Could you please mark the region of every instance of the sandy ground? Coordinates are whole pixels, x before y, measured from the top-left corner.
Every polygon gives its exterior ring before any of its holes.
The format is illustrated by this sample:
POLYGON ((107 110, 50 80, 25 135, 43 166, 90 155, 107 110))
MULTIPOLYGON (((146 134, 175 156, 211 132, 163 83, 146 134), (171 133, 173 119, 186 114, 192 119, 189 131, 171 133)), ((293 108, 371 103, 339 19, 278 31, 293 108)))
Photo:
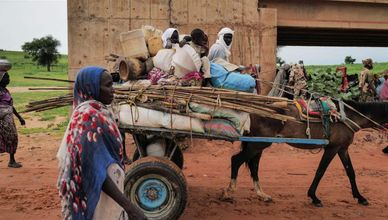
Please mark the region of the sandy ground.
MULTIPOLYGON (((239 151, 239 144, 216 141, 195 140, 194 145, 185 151, 185 164, 183 170, 188 182, 189 196, 188 205, 181 219, 388 219, 388 156, 381 153, 381 149, 388 143, 378 138, 378 133, 362 131, 358 133, 350 150, 358 181, 360 192, 371 202, 369 207, 360 206, 352 197, 349 183, 339 158, 335 158, 321 182, 317 194, 324 204, 324 208, 317 208, 312 206, 306 195, 322 153, 294 149, 282 144, 278 144, 266 150, 262 158, 260 170, 261 183, 265 191, 273 197, 274 203, 264 203, 255 197, 252 183, 250 179, 248 169, 243 166, 240 170, 237 191, 232 202, 223 202, 218 199, 221 194, 222 189, 226 187, 229 181, 230 169, 230 156, 239 151)), ((7 169, 8 154, 0 154, 0 220, 17 219, 39 220, 46 219, 60 219, 60 210, 56 187, 57 163, 55 156, 61 137, 45 134, 35 134, 28 136, 20 136, 20 144, 16 155, 18 161, 22 162, 24 168, 18 169, 7 169)), ((133 144, 128 148, 133 151, 133 144)))

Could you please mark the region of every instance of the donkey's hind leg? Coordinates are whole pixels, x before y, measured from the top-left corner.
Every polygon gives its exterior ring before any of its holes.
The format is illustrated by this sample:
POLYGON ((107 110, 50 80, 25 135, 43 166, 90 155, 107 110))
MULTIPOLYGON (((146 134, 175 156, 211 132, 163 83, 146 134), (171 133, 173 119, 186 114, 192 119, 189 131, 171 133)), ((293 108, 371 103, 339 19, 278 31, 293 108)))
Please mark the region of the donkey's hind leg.
POLYGON ((320 181, 324 174, 328 166, 338 151, 338 148, 334 148, 331 146, 327 146, 325 149, 319 165, 312 183, 308 191, 308 197, 312 198, 312 202, 315 206, 320 207, 324 206, 322 205, 321 200, 318 199, 316 195, 316 191, 320 181))
POLYGON ((260 157, 261 159, 263 149, 261 149, 254 157, 249 160, 248 165, 250 171, 254 186, 255 191, 258 197, 265 202, 271 202, 272 200, 271 196, 267 194, 263 191, 259 182, 259 178, 258 176, 260 157))
POLYGON ((351 185, 353 197, 357 199, 358 199, 358 203, 362 205, 366 205, 370 204, 368 202, 360 193, 357 186, 356 181, 355 173, 350 157, 347 149, 346 149, 338 151, 338 154, 346 171, 348 177, 351 185))

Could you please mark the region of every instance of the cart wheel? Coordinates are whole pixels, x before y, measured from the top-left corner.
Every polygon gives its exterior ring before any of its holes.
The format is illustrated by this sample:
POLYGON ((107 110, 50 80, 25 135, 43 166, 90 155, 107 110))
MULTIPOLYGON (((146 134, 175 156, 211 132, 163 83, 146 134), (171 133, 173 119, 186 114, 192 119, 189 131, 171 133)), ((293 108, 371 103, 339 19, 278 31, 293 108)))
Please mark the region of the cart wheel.
MULTIPOLYGON (((183 169, 184 161, 183 153, 179 147, 178 146, 172 158, 170 159, 181 169, 183 169)), ((139 159, 140 157, 139 153, 137 149, 135 149, 135 150, 132 157, 132 161, 135 161, 139 159)))
POLYGON ((134 204, 140 208, 149 219, 178 219, 183 212, 185 208, 187 200, 187 184, 182 172, 173 162, 166 159, 155 157, 145 157, 136 161, 131 164, 125 178, 125 194, 130 200, 134 204))

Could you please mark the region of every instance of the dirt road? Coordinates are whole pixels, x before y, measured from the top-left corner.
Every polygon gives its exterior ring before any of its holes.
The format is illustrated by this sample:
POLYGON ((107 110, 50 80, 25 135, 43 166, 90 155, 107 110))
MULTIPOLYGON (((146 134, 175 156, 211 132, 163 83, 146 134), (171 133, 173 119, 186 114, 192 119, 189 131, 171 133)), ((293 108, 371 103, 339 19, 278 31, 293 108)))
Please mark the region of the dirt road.
MULTIPOLYGON (((388 219, 388 156, 382 154, 381 149, 388 144, 380 141, 377 137, 378 133, 372 133, 363 131, 357 134, 350 151, 357 176, 360 192, 370 201, 370 206, 364 207, 359 205, 352 197, 349 183, 339 158, 335 158, 321 182, 317 194, 324 204, 324 208, 316 208, 311 205, 306 195, 307 191, 319 162, 322 152, 313 152, 293 149, 283 144, 275 145, 264 152, 261 163, 260 172, 261 183, 265 191, 273 197, 274 203, 264 203, 255 197, 248 170, 243 166, 240 170, 238 184, 238 190, 232 202, 222 202, 218 199, 222 190, 229 183, 230 167, 230 157, 240 149, 238 143, 231 143, 215 141, 194 141, 195 145, 185 151, 185 162, 184 171, 189 187, 189 197, 188 204, 182 219, 356 219, 388 219)), ((7 169, 8 155, 4 154, 0 155, 0 220, 17 219, 39 220, 46 219, 60 219, 60 210, 56 188, 57 166, 55 156, 61 137, 55 137, 49 134, 37 134, 29 136, 21 136, 16 159, 23 163, 23 169, 7 169)))

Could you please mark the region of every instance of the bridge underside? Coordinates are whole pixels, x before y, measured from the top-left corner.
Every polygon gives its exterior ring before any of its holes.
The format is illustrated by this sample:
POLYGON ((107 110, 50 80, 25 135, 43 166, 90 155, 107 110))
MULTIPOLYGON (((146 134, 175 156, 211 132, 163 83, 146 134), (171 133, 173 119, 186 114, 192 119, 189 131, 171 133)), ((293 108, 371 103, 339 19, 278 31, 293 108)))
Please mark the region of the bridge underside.
POLYGON ((355 46, 378 47, 388 47, 388 1, 378 0, 322 0, 318 1, 306 0, 259 0, 259 7, 276 9, 277 19, 277 41, 278 45, 330 46, 355 46))
POLYGON ((342 29, 320 28, 312 28, 290 27, 277 27, 277 42, 278 46, 346 46, 369 47, 388 47, 388 30, 376 30, 354 29, 342 29))

